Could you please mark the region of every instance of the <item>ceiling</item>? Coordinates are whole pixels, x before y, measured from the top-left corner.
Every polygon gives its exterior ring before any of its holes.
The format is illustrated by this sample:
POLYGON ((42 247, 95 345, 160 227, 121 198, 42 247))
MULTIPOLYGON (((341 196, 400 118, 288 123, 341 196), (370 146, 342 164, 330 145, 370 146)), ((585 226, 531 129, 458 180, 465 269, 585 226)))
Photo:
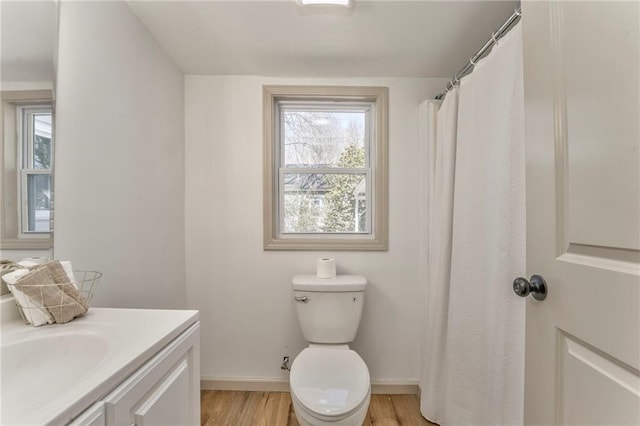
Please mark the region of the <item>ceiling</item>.
POLYGON ((131 8, 185 74, 285 76, 295 77, 452 77, 514 11, 518 1, 396 1, 356 0, 354 9, 320 7, 303 9, 293 0, 268 1, 212 0, 208 1, 127 1, 131 8))
POLYGON ((57 21, 56 4, 54 0, 34 1, 16 1, 0 0, 0 33, 1 73, 3 82, 16 81, 53 81, 54 53, 55 45, 57 38, 57 21))

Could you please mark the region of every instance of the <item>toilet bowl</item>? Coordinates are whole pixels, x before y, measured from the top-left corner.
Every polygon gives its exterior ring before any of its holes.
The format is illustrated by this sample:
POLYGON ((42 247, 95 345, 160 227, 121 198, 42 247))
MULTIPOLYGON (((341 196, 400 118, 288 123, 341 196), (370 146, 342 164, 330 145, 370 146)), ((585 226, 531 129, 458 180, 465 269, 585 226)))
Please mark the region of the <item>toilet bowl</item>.
POLYGON ((306 341, 310 343, 308 347, 300 352, 292 364, 290 374, 290 388, 293 407, 299 423, 304 426, 360 426, 365 419, 370 401, 370 378, 368 369, 363 359, 347 345, 354 340, 360 323, 367 281, 364 277, 357 275, 341 275, 331 278, 320 278, 314 275, 299 275, 292 278, 292 283, 299 324, 306 341))
POLYGON ((291 397, 295 413, 301 425, 312 426, 328 425, 339 426, 360 426, 366 416, 370 400, 370 378, 368 369, 363 359, 346 345, 312 344, 298 355, 291 366, 290 383, 291 397))

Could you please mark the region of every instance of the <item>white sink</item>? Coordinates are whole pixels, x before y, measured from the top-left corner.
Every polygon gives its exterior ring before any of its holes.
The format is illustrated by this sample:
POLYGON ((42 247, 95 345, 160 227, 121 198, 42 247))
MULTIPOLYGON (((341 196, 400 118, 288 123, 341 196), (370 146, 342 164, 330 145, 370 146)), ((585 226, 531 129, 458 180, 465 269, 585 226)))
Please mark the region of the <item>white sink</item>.
POLYGON ((73 330, 58 328, 23 336, 17 334, 8 342, 3 341, 0 347, 1 370, 2 406, 3 416, 18 417, 40 406, 71 388, 73 384, 83 379, 108 358, 112 353, 108 340, 98 331, 85 329, 73 330))
MULTIPOLYGON (((160 350, 197 320, 197 311, 183 311, 91 308, 87 314, 68 323, 33 327, 15 318, 1 321, 0 346, 0 425, 61 425, 66 424, 122 382, 160 350)), ((3 309, 0 313, 0 319, 6 314, 7 308, 0 299, 3 309)))

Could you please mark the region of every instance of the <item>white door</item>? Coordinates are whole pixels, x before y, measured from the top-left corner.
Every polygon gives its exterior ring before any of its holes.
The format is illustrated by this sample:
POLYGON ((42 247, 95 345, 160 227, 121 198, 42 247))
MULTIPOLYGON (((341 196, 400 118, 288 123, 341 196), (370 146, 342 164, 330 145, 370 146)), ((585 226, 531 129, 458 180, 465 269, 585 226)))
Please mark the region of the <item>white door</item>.
POLYGON ((527 297, 526 310, 525 423, 529 425, 573 424, 578 425, 640 425, 640 110, 639 106, 640 2, 527 2, 523 3, 523 23, 527 169, 527 276, 537 273, 546 279, 549 294, 543 302, 527 297))

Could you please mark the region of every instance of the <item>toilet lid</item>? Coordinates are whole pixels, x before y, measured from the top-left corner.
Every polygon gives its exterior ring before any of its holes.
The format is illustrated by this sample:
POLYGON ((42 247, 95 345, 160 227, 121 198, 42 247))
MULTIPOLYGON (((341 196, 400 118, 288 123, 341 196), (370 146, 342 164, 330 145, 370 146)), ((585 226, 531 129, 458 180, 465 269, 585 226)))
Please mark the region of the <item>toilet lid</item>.
POLYGON ((305 348, 295 359, 291 369, 290 380, 290 387, 296 398, 304 405, 306 409, 322 416, 342 416, 357 408, 366 398, 369 392, 370 384, 369 371, 364 361, 355 351, 348 349, 322 348, 305 348))

